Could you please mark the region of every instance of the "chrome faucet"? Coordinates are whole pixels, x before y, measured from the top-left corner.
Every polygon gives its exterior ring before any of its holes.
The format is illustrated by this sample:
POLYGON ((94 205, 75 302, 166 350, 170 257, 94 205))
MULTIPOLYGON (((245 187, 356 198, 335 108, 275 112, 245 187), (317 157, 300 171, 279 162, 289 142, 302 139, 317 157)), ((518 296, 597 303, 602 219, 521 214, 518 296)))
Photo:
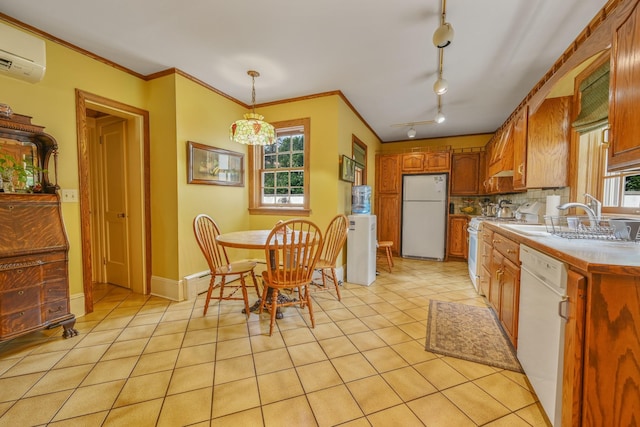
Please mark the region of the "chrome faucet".
POLYGON ((579 207, 583 209, 587 214, 589 218, 591 227, 597 225, 596 214, 593 209, 589 206, 585 204, 576 202, 571 202, 560 205, 556 208, 559 210, 565 210, 574 207, 579 207))
POLYGON ((584 196, 587 203, 595 213, 596 217, 600 218, 602 214, 602 202, 601 202, 589 194, 585 193, 584 196))

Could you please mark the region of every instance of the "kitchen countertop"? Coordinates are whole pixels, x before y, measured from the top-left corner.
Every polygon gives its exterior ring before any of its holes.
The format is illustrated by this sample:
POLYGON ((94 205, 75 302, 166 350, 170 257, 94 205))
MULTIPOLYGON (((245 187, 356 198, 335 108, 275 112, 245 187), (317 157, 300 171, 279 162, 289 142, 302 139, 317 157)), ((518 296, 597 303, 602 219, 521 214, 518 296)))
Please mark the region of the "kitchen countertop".
POLYGON ((494 231, 498 231, 513 240, 531 247, 589 273, 631 275, 640 276, 640 243, 632 242, 583 239, 568 239, 553 235, 534 235, 518 232, 505 226, 509 223, 485 221, 482 225, 494 231))

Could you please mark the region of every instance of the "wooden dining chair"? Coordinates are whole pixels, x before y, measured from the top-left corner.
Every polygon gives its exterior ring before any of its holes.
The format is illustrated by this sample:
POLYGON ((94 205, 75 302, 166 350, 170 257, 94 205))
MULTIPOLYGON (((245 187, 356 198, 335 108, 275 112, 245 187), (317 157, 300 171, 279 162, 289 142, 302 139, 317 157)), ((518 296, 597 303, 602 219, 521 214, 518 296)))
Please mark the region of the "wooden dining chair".
POLYGON ((325 232, 322 249, 319 259, 316 265, 316 270, 321 272, 322 284, 313 284, 317 286, 311 287, 315 291, 322 291, 335 289, 339 302, 341 299, 339 284, 336 273, 336 266, 337 258, 343 247, 347 237, 348 227, 348 220, 347 216, 343 214, 338 214, 330 222, 325 232))
POLYGON ((217 243, 217 237, 220 233, 219 227, 211 217, 205 214, 199 214, 194 218, 193 225, 194 233, 198 244, 208 264, 211 276, 204 308, 203 315, 206 315, 211 299, 224 300, 243 300, 245 307, 245 312, 248 319, 250 312, 248 297, 245 280, 245 276, 251 275, 257 295, 260 295, 254 269, 257 263, 248 261, 241 261, 230 263, 225 248, 217 243), (239 283, 231 282, 227 283, 227 276, 239 276, 239 283), (218 297, 213 295, 213 291, 216 286, 216 278, 220 278, 218 297), (236 296, 237 291, 241 292, 242 296, 236 296))
POLYGON ((320 254, 323 239, 321 231, 313 222, 302 219, 291 219, 278 224, 273 228, 268 237, 265 249, 265 257, 267 261, 267 268, 262 274, 264 285, 260 308, 260 314, 266 306, 270 313, 270 327, 269 334, 271 337, 275 323, 276 314, 279 307, 298 305, 302 308, 308 307, 312 329, 315 325, 312 303, 309 288, 314 270, 320 254), (298 300, 285 298, 278 298, 281 292, 298 290, 298 300))

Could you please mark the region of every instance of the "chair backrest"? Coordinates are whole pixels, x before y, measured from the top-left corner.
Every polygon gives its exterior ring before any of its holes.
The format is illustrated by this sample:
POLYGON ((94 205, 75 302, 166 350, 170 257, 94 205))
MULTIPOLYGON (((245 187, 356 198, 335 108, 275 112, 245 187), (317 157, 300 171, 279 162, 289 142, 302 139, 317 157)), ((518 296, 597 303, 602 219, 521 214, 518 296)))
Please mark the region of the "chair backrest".
POLYGON ((265 249, 265 257, 267 261, 267 268, 265 273, 271 283, 286 287, 300 286, 311 282, 313 270, 319 258, 323 239, 321 231, 313 222, 302 219, 292 219, 275 225, 268 237, 265 249))
POLYGON ((216 239, 220 232, 219 228, 213 219, 209 216, 205 214, 199 214, 194 218, 193 225, 194 232, 197 242, 205 257, 211 271, 213 271, 218 267, 229 264, 229 260, 224 247, 218 244, 216 239))
POLYGON ((324 235, 323 245, 320 259, 331 265, 335 265, 336 260, 347 238, 348 226, 348 220, 347 216, 343 214, 339 214, 331 220, 324 235))

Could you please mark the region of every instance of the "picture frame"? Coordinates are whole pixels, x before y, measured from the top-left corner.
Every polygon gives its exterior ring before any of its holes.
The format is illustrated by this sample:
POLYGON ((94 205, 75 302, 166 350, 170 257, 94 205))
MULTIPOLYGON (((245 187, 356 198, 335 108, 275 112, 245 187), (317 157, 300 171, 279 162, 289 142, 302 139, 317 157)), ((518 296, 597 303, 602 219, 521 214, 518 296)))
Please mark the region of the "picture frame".
POLYGON ((244 185, 244 154, 207 145, 191 141, 187 141, 187 169, 188 173, 187 184, 221 185, 243 187, 244 185))
POLYGON ((355 164, 354 160, 349 157, 345 155, 342 155, 340 166, 340 179, 344 181, 351 182, 355 182, 355 164))

